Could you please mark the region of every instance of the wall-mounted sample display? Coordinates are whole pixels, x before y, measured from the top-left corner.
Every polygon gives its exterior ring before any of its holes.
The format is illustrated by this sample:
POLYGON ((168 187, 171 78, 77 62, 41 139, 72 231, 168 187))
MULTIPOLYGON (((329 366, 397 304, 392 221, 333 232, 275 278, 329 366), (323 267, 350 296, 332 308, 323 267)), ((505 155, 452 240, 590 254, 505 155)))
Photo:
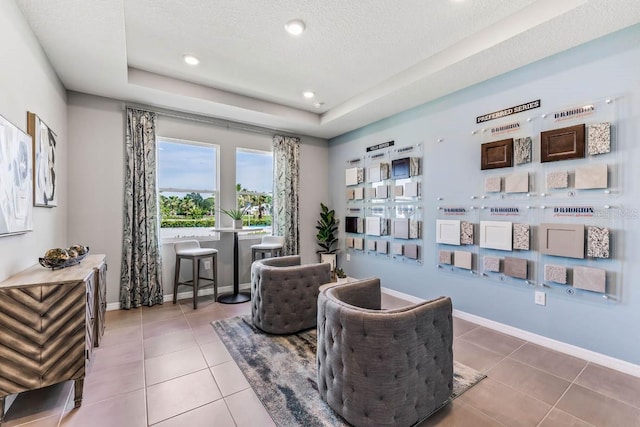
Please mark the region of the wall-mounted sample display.
POLYGON ((549 162, 569 159, 582 158, 585 156, 585 125, 582 124, 574 126, 541 132, 540 140, 541 150, 541 162, 549 162))
POLYGON ((565 224, 541 223, 539 229, 540 240, 539 238, 540 253, 550 255, 583 259, 584 257, 584 224, 565 224))
POLYGON ((416 181, 411 181, 413 182, 408 182, 404 184, 403 195, 406 197, 418 197, 419 195, 419 191, 420 183, 416 181))
POLYGON ((480 247, 485 248, 512 251, 512 222, 504 221, 480 221, 480 247))
POLYGON ((391 220, 391 236, 395 238, 405 239, 409 239, 409 228, 410 222, 408 218, 396 218, 391 220))
POLYGON ((460 224, 460 244, 465 245, 474 245, 474 228, 472 223, 463 220, 460 224))
POLYGON ((345 242, 346 249, 347 248, 353 248, 354 246, 354 238, 352 237, 346 237, 345 242))
POLYGON ((549 189, 563 189, 568 187, 568 172, 565 170, 561 170, 559 171, 551 171, 546 174, 546 187, 549 189))
POLYGON ((381 199, 385 199, 388 198, 388 193, 389 187, 386 185, 383 185, 375 187, 375 198, 381 199))
POLYGON ((481 144, 481 170, 509 167, 513 166, 513 138, 503 140, 481 144))
POLYGON ((348 233, 358 233, 358 219, 360 218, 353 216, 346 216, 345 219, 345 232, 348 233))
POLYGON ((573 287, 590 291, 604 293, 606 292, 606 271, 603 269, 577 266, 573 268, 573 287))
POLYGON ((367 170, 367 182, 377 182, 389 179, 390 168, 388 163, 381 163, 371 166, 367 170))
POLYGON ((403 249, 404 255, 406 258, 415 260, 419 259, 419 246, 415 244, 405 244, 403 249))
POLYGON ((392 161, 392 170, 391 177, 394 179, 402 179, 410 177, 410 157, 405 157, 407 158, 396 159, 392 161))
POLYGON ((392 251, 393 255, 399 255, 399 256, 403 255, 403 245, 400 243, 393 243, 392 246, 392 251))
POLYGON ((366 220, 366 234, 368 235, 379 236, 382 234, 381 227, 381 218, 379 217, 367 217, 366 220))
POLYGON ((608 187, 608 169, 607 164, 595 164, 576 168, 575 175, 575 189, 603 189, 608 187))
POLYGON ((498 176, 490 176, 485 178, 484 183, 484 191, 487 192, 501 192, 502 190, 502 177, 498 176))
POLYGON ((504 257, 504 274, 511 277, 523 279, 527 279, 528 266, 527 265, 527 259, 512 257, 504 257))
POLYGON ((506 176, 505 181, 505 193, 524 193, 529 192, 529 175, 526 171, 521 173, 514 173, 506 176))
POLYGON ((461 238, 460 229, 461 220, 436 220, 436 243, 439 243, 453 245, 460 245, 460 236, 461 238))
POLYGON ((359 250, 364 250, 364 239, 359 237, 356 237, 352 240, 354 240, 354 249, 359 250))
POLYGON ((381 254, 387 254, 388 252, 388 242, 383 240, 380 240, 376 241, 376 251, 381 254))
POLYGON ((500 259, 499 257, 491 256, 484 256, 483 259, 483 271, 488 272, 500 272, 500 259))
POLYGON ((611 128, 610 123, 604 122, 606 123, 595 123, 587 126, 587 151, 589 155, 593 155, 609 153, 611 150, 611 128))
POLYGON ((529 224, 513 223, 513 250, 529 250, 530 246, 530 228, 529 224))
POLYGON ((438 263, 441 264, 450 265, 452 262, 452 252, 450 251, 440 250, 438 253, 438 263))
POLYGON ((354 200, 363 200, 364 198, 364 188, 362 187, 358 187, 353 189, 354 191, 354 200))
POLYGON ((409 222, 409 236, 407 236, 411 239, 419 239, 421 235, 422 223, 420 220, 416 220, 412 219, 409 222))
POLYGON ((349 186, 352 185, 356 185, 364 182, 364 170, 361 168, 354 167, 356 168, 349 168, 345 170, 345 185, 349 186))
POLYGON ((567 284, 567 267, 558 265, 545 264, 544 269, 544 280, 561 284, 567 284))
POLYGON ((346 191, 346 196, 347 200, 351 200, 355 199, 355 192, 353 188, 347 188, 346 191))
POLYGON ((610 229, 603 227, 588 226, 587 229, 587 256, 597 258, 609 258, 610 254, 610 229))
POLYGON ((376 251, 376 241, 374 240, 367 240, 367 250, 372 251, 376 251))
POLYGON ((460 268, 470 270, 472 269, 472 253, 465 251, 460 251, 456 250, 453 257, 454 259, 454 266, 460 268))
POLYGON ((523 138, 518 138, 514 139, 514 160, 516 165, 526 164, 532 162, 532 137, 525 137, 523 138))

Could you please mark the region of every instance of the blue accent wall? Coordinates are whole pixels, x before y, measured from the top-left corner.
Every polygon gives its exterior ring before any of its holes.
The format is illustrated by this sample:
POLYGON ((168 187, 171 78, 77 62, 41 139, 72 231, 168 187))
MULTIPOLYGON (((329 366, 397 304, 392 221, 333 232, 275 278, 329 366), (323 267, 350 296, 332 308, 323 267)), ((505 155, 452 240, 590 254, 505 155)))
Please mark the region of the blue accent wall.
MULTIPOLYGON (((616 126, 620 147, 619 159, 621 196, 611 200, 611 204, 624 206, 627 211, 640 212, 640 61, 640 26, 637 25, 457 92, 330 140, 329 159, 331 206, 343 218, 346 207, 344 175, 347 160, 364 156, 366 147, 394 139, 396 147, 419 143, 424 146, 422 200, 424 215, 422 265, 412 265, 368 255, 353 255, 347 262, 345 250, 340 250, 338 264, 352 277, 379 276, 385 287, 426 299, 442 295, 451 296, 456 309, 636 364, 640 364, 640 216, 624 218, 622 232, 617 232, 618 256, 621 260, 622 287, 618 291, 620 300, 615 302, 594 298, 575 298, 548 293, 546 306, 534 305, 534 288, 511 286, 459 274, 446 274, 436 269, 435 221, 437 217, 437 197, 445 197, 447 204, 469 204, 469 197, 480 192, 483 177, 480 168, 478 140, 470 134, 480 126, 475 124, 476 116, 541 98, 542 107, 529 114, 538 114, 613 96, 620 97, 616 126)), ((341 229, 340 248, 344 248, 344 233, 341 229)), ((516 120, 528 114, 512 116, 516 120)))

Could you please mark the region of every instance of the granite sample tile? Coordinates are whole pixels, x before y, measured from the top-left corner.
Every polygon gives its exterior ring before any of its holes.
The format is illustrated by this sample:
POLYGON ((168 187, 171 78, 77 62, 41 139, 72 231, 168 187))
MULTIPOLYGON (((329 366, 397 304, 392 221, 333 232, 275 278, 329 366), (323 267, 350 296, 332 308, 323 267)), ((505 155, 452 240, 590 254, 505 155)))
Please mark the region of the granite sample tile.
POLYGON ((394 195, 397 197, 403 196, 403 193, 404 189, 403 185, 396 185, 394 189, 394 195))
POLYGON ((381 218, 380 223, 380 227, 381 235, 385 236, 388 235, 389 235, 389 231, 390 223, 389 219, 385 218, 381 218))
POLYGON ((512 257, 504 257, 504 274, 511 277, 523 279, 527 279, 527 259, 518 258, 512 257))
POLYGON ((460 222, 460 245, 474 245, 474 228, 472 223, 464 221, 460 222))
POLYGON ((576 168, 575 175, 575 189, 599 189, 608 187, 608 169, 607 164, 597 164, 595 165, 590 165, 578 168, 576 168))
POLYGON ((381 234, 381 218, 379 217, 367 217, 366 220, 366 235, 380 236, 381 234))
POLYGON ((364 169, 362 168, 357 168, 357 182, 358 184, 364 182, 364 169))
POLYGON ((399 243, 393 243, 392 246, 392 251, 393 255, 403 255, 403 244, 399 243))
POLYGON ((419 176, 421 173, 421 162, 419 157, 411 157, 410 160, 410 176, 419 176))
POLYGON ((415 260, 419 259, 419 246, 415 244, 405 244, 403 249, 404 251, 404 256, 409 259, 415 259, 415 260))
POLYGON ((494 249, 511 251, 513 243, 512 238, 512 222, 506 221, 480 221, 480 247, 494 249))
POLYGON ((360 200, 364 199, 364 188, 362 187, 358 187, 353 189, 354 191, 354 200, 360 200))
POLYGON ((352 237, 346 237, 345 242, 346 248, 353 248, 354 246, 354 238, 352 237))
POLYGON ((443 264, 450 265, 452 262, 452 252, 450 251, 441 250, 438 254, 438 262, 439 264, 443 264))
POLYGON ((506 176, 505 181, 505 193, 525 193, 529 191, 529 175, 526 171, 522 173, 517 173, 511 174, 506 176))
POLYGON ((355 192, 353 188, 347 188, 346 191, 346 196, 347 200, 353 200, 355 197, 355 192))
POLYGON ((460 226, 461 220, 436 220, 436 243, 448 244, 453 245, 460 245, 460 226))
POLYGON ((484 191, 487 192, 501 192, 502 190, 502 177, 498 176, 490 176, 485 178, 484 183, 484 191))
POLYGON ((610 232, 608 228, 589 226, 587 229, 587 256, 597 258, 610 258, 610 240, 609 238, 610 232))
POLYGON ((391 228, 391 233, 392 237, 403 239, 409 239, 410 222, 408 218, 396 218, 391 220, 392 223, 391 228))
POLYGON ((568 172, 565 170, 561 171, 554 171, 547 173, 546 178, 546 187, 549 189, 563 189, 568 187, 568 172))
POLYGON ((385 180, 390 178, 390 164, 388 163, 380 163, 379 168, 380 166, 380 178, 381 180, 385 180))
POLYGON ((589 155, 593 155, 609 153, 611 149, 611 140, 610 123, 607 122, 603 123, 598 123, 587 125, 587 150, 589 155))
POLYGON ((408 182, 404 184, 404 188, 403 195, 407 197, 418 197, 419 195, 419 182, 415 181, 411 181, 413 182, 408 182))
POLYGON ((376 251, 376 241, 374 240, 367 240, 367 250, 372 251, 376 251))
POLYGON ((602 269, 586 267, 580 267, 576 266, 573 270, 573 287, 590 291, 604 293, 606 292, 606 271, 602 269))
POLYGON ((500 272, 500 259, 499 257, 491 256, 484 256, 483 259, 483 271, 494 272, 500 272))
POLYGON ((378 240, 376 243, 376 251, 381 254, 387 254, 388 252, 388 242, 383 240, 378 240))
POLYGON ((573 258, 584 259, 584 224, 565 224, 541 223, 539 227, 539 238, 540 246, 539 251, 543 254, 573 258))
POLYGON ((386 185, 381 185, 383 186, 379 186, 375 187, 375 198, 381 199, 385 199, 388 198, 388 193, 389 187, 386 185))
POLYGON ((567 284, 567 268, 564 266, 545 264, 544 271, 544 280, 553 282, 561 284, 567 284))
POLYGON ((357 233, 364 233, 365 227, 365 219, 363 218, 357 218, 357 233))
POLYGON ((354 249, 359 250, 363 250, 364 248, 364 239, 362 238, 357 237, 355 238, 354 239, 354 249))
POLYGON ((460 251, 456 250, 454 253, 454 266, 460 268, 470 270, 472 269, 472 253, 465 251, 460 251))
POLYGON ((515 164, 517 165, 529 163, 532 161, 532 137, 526 137, 524 138, 518 138, 514 139, 514 156, 515 164))
POLYGON ((370 166, 367 171, 367 182, 377 182, 381 181, 381 173, 380 166, 378 165, 373 165, 375 166, 370 166))
POLYGON ((530 250, 530 228, 529 224, 525 224, 513 223, 513 250, 530 250))
POLYGON ((376 188, 374 187, 369 187, 365 189, 366 199, 372 199, 376 198, 376 188))
POLYGON ((409 234, 408 238, 411 239, 419 239, 421 235, 421 228, 422 222, 419 220, 415 220, 411 219, 409 222, 409 234))
POLYGON ((364 172, 362 168, 349 168, 345 170, 345 185, 349 186, 352 185, 356 185, 364 181, 364 172))

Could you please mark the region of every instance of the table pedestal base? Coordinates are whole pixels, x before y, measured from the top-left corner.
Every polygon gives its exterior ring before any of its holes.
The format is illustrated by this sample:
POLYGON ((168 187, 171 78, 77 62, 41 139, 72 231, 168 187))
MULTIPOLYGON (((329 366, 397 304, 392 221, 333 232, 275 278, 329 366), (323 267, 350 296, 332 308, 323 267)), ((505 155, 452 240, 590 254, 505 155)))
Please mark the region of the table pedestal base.
POLYGON ((249 301, 251 298, 249 293, 245 293, 241 292, 237 294, 232 294, 220 296, 217 301, 221 303, 228 304, 234 304, 243 303, 249 301))

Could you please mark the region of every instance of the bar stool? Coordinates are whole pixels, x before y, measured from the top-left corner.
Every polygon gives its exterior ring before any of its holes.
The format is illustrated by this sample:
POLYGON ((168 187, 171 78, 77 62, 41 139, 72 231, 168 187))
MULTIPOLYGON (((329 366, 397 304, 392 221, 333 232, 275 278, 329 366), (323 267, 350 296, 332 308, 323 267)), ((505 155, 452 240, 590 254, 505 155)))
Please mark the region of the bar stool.
POLYGON ((193 286, 193 308, 197 310, 197 299, 200 280, 205 280, 213 283, 214 293, 214 300, 217 300, 217 256, 218 250, 211 248, 201 248, 198 240, 188 240, 174 243, 174 248, 176 255, 175 277, 174 282, 173 303, 177 303, 177 293, 179 285, 193 286), (183 282, 179 282, 180 274, 180 266, 183 259, 192 260, 193 275, 193 279, 183 282), (212 278, 200 277, 200 261, 204 261, 210 258, 212 265, 212 278))
POLYGON ((272 257, 282 256, 282 251, 285 241, 284 237, 280 236, 263 236, 260 244, 253 245, 251 246, 252 252, 252 261, 256 261, 256 256, 259 252, 261 254, 261 258, 264 258, 266 253, 267 253, 272 257))

